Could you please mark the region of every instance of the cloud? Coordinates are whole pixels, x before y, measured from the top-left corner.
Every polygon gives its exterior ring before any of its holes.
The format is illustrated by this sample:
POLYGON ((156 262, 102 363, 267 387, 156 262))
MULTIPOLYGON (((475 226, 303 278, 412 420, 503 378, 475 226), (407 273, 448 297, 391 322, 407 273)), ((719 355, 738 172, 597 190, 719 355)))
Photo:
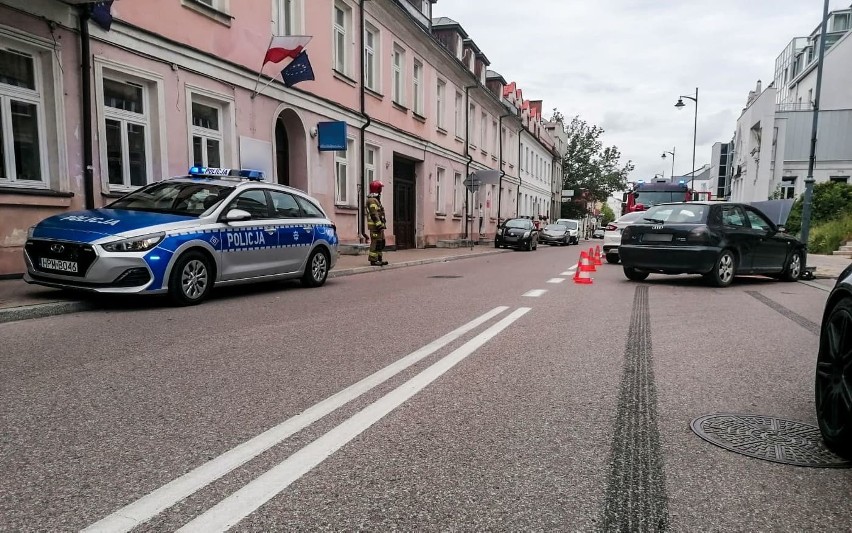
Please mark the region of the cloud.
MULTIPOLYGON (((671 174, 671 159, 662 160, 659 154, 676 146, 676 174, 692 170, 693 110, 691 101, 680 113, 673 106, 679 95, 699 93, 696 167, 710 160, 712 143, 730 139, 749 92, 760 78, 765 86, 773 80, 775 59, 793 37, 809 34, 819 23, 822 12, 821 2, 804 3, 797 0, 717 0, 710 9, 705 2, 664 0, 603 0, 596 2, 573 0, 526 0, 522 2, 500 2, 500 9, 482 9, 480 2, 442 0, 433 6, 433 16, 448 16, 459 22, 492 62, 491 68, 501 73, 509 81, 517 81, 527 97, 544 100, 544 109, 558 108, 566 117, 576 115, 605 129, 603 144, 619 146, 625 160, 630 159, 637 165, 631 178, 649 177, 664 170, 671 174)), ((847 8, 850 0, 831 0, 831 9, 847 8)))

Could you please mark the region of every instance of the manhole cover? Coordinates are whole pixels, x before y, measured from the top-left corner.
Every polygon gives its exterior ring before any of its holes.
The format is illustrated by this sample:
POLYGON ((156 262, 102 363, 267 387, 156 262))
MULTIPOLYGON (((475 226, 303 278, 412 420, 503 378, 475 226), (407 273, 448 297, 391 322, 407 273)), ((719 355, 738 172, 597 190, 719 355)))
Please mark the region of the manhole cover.
POLYGON ((841 458, 825 448, 818 427, 795 421, 766 416, 735 414, 711 414, 694 419, 691 424, 692 430, 703 439, 713 444, 733 452, 760 459, 779 463, 807 467, 852 468, 852 463, 841 458))
POLYGON ((456 275, 437 275, 433 276, 429 276, 429 278, 434 279, 453 279, 462 278, 462 276, 456 275))

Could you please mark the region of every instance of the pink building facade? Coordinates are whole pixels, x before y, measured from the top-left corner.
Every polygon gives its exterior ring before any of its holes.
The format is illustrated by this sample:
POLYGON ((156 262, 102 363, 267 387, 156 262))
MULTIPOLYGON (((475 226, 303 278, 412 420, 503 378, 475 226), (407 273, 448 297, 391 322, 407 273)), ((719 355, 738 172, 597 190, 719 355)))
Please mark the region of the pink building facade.
POLYGON ((29 228, 43 218, 67 210, 101 206, 142 185, 187 172, 192 164, 263 169, 269 180, 300 188, 317 198, 336 223, 343 243, 363 242, 363 185, 375 178, 385 183, 383 200, 390 219, 389 244, 400 248, 435 246, 445 240, 493 235, 500 217, 549 215, 561 149, 542 126, 541 103, 525 101, 520 90, 489 69, 489 60, 456 22, 446 19, 431 20, 431 1, 385 0, 117 0, 112 7, 113 22, 108 30, 80 19, 83 7, 56 0, 6 0, 0 9, 0 121, 3 160, 0 178, 0 277, 23 272, 22 248, 29 228), (258 94, 254 94, 259 70, 272 35, 312 35, 306 48, 316 78, 287 89, 278 74, 286 63, 265 65, 258 94), (347 151, 319 151, 317 124, 337 120, 347 124, 347 151), (500 170, 500 181, 485 183, 471 193, 463 184, 468 175, 485 170, 500 170), (85 63, 89 65, 88 88, 83 82, 85 63), (83 55, 83 41, 88 39, 88 54, 83 55), (91 147, 85 142, 89 124, 91 147))

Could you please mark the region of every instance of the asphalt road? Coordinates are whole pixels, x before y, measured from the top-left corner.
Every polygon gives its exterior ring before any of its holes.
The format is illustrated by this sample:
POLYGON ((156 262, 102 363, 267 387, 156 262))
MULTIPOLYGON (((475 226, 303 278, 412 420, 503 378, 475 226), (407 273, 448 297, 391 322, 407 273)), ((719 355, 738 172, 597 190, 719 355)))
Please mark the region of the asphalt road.
POLYGON ((158 300, 106 301, 104 310, 0 325, 0 531, 294 531, 298 530, 845 531, 852 529, 852 470, 788 466, 746 457, 708 444, 690 431, 690 422, 701 415, 723 412, 776 416, 814 424, 813 377, 818 325, 827 292, 813 286, 747 278, 726 289, 707 288, 698 278, 653 276, 645 283, 627 282, 618 266, 602 264, 590 285, 575 285, 565 273, 578 262, 578 246, 498 255, 334 279, 318 290, 283 284, 227 290, 200 307, 176 309, 158 300))

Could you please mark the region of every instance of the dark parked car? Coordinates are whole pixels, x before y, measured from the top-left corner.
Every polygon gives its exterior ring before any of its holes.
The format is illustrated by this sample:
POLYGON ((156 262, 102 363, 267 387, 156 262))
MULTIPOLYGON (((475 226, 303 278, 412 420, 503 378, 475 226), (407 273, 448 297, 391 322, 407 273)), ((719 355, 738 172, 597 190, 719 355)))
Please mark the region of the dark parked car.
POLYGON ((826 445, 840 455, 852 459, 852 264, 839 277, 829 297, 823 314, 815 382, 815 401, 818 424, 826 445))
POLYGON ((746 274, 760 274, 790 281, 798 280, 802 272, 804 246, 801 241, 785 233, 756 208, 745 204, 708 202, 683 202, 657 205, 646 211, 641 219, 624 228, 619 251, 625 275, 629 280, 642 281, 651 273, 676 274, 701 274, 716 286, 723 287, 730 285, 735 275, 746 274))
POLYGON ((531 219, 515 218, 506 221, 498 229, 495 238, 495 248, 510 247, 518 249, 535 250, 537 247, 539 233, 531 219))
POLYGON ((566 225, 550 224, 543 228, 539 236, 539 242, 543 244, 549 244, 568 245, 572 240, 569 229, 566 225))

